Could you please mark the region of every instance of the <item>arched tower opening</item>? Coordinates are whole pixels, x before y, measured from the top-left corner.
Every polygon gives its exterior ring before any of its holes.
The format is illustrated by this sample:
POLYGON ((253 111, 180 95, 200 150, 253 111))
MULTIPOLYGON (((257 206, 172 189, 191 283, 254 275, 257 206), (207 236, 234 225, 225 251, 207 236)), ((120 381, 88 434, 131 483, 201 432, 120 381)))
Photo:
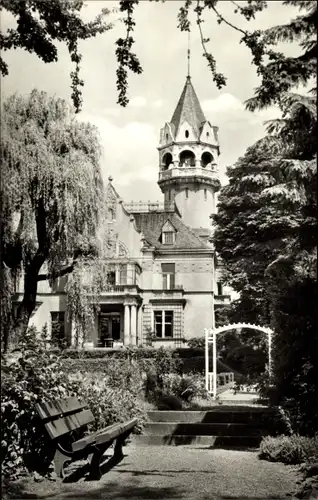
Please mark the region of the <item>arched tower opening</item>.
POLYGON ((209 152, 204 152, 201 157, 201 165, 204 169, 205 168, 212 165, 214 159, 212 154, 209 152))
POLYGON ((163 170, 167 170, 172 162, 173 161, 172 154, 168 152, 163 155, 162 160, 163 170))
POLYGON ((180 153, 179 158, 180 163, 180 167, 194 167, 195 165, 195 155, 192 151, 188 150, 185 150, 180 153))

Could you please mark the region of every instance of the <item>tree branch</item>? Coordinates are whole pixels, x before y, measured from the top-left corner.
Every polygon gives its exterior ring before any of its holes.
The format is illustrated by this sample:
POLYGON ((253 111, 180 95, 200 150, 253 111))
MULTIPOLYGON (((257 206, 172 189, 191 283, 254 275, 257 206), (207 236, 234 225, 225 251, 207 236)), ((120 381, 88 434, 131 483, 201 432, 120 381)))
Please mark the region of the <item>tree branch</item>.
POLYGON ((211 39, 204 39, 203 32, 201 26, 202 21, 201 16, 202 12, 204 8, 200 6, 200 0, 197 0, 197 6, 195 10, 197 14, 197 20, 196 22, 199 28, 200 35, 201 39, 201 44, 204 51, 203 56, 207 59, 209 67, 211 71, 213 76, 213 80, 216 84, 219 91, 226 83, 226 79, 222 73, 217 73, 216 68, 216 63, 215 59, 212 54, 208 52, 206 48, 206 43, 211 39))
POLYGON ((237 31, 241 32, 244 35, 248 35, 248 32, 234 25, 228 21, 219 13, 215 7, 215 6, 212 5, 211 7, 212 9, 216 14, 219 20, 225 22, 225 24, 226 24, 237 31))
POLYGON ((72 272, 77 261, 75 260, 70 264, 62 268, 54 273, 40 274, 38 276, 37 281, 43 281, 52 279, 56 279, 72 272))

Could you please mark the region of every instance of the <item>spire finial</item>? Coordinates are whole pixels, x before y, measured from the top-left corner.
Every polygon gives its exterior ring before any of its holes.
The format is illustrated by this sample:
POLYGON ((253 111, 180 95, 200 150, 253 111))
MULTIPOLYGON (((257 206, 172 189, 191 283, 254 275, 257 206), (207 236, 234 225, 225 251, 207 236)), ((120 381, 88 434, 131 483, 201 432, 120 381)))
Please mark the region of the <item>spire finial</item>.
POLYGON ((188 64, 188 72, 187 77, 190 78, 190 29, 189 27, 188 36, 188 48, 187 52, 188 64))

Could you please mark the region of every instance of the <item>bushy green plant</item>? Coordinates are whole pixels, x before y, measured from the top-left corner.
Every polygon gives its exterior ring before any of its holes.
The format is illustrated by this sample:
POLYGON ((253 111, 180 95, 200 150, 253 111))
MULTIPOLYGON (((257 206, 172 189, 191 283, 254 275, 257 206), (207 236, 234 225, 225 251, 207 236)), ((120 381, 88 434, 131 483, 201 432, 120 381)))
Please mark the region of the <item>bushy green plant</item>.
POLYGON ((187 340, 188 347, 191 348, 198 349, 202 350, 205 349, 205 337, 195 337, 187 340))
POLYGON ((302 474, 302 478, 298 484, 298 487, 294 494, 295 497, 301 499, 309 499, 313 498, 313 499, 318 497, 318 459, 315 461, 311 461, 305 464, 301 469, 302 474))
POLYGON ((64 367, 64 361, 58 350, 50 351, 45 332, 39 334, 35 328, 30 328, 19 346, 19 351, 2 360, 2 375, 1 386, 2 392, 1 417, 1 465, 4 479, 15 480, 23 471, 36 471, 42 474, 47 473, 54 454, 54 448, 45 431, 34 406, 41 401, 53 401, 59 398, 74 396, 87 402, 95 418, 90 430, 95 431, 113 423, 136 417, 142 422, 144 414, 140 396, 143 384, 140 372, 134 364, 127 360, 112 360, 108 365, 108 371, 103 376, 99 373, 94 376, 83 372, 68 374, 64 367))
POLYGON ((194 373, 190 373, 185 375, 181 375, 176 373, 171 373, 163 376, 163 393, 176 396, 184 401, 189 402, 195 398, 203 398, 207 396, 206 390, 204 384, 204 378, 199 374, 194 373))
POLYGON ((134 417, 138 417, 138 426, 133 430, 140 433, 145 417, 145 413, 141 401, 137 396, 142 387, 140 380, 138 391, 138 383, 132 384, 125 378, 123 369, 117 380, 113 379, 114 372, 102 379, 97 375, 90 374, 85 376, 84 374, 79 372, 73 375, 74 380, 81 380, 81 391, 80 398, 86 401, 96 420, 89 425, 88 430, 94 432, 107 426, 117 422, 123 422, 134 417), (123 380, 123 385, 120 384, 123 380))
POLYGON ((277 462, 282 462, 286 464, 298 464, 314 458, 318 459, 318 436, 311 438, 296 434, 289 436, 282 435, 274 437, 270 436, 264 437, 260 445, 259 458, 270 461, 277 462))
POLYGON ((145 376, 145 394, 147 401, 154 402, 164 393, 164 380, 167 375, 172 374, 176 374, 179 372, 181 365, 180 359, 172 349, 167 349, 161 346, 159 349, 155 349, 154 355, 151 359, 143 357, 143 356, 138 359, 138 365, 141 371, 145 376))
POLYGON ((19 351, 14 352, 11 356, 2 360, 1 375, 1 391, 2 395, 1 408, 1 459, 2 473, 4 477, 16 478, 24 469, 42 472, 47 469, 52 459, 52 452, 50 444, 44 433, 34 406, 40 401, 50 402, 54 399, 77 395, 79 383, 70 381, 68 377, 64 372, 62 363, 57 354, 54 354, 47 349, 47 343, 45 335, 38 333, 35 328, 30 328, 19 345, 19 351))

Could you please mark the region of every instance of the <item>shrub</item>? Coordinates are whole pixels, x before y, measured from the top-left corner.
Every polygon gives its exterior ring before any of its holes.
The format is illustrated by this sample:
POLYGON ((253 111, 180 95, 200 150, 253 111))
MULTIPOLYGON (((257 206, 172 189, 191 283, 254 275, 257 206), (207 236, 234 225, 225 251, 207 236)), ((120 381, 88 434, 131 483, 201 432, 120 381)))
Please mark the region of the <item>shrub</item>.
POLYGON ((282 462, 286 464, 297 464, 302 463, 307 460, 312 460, 315 456, 318 460, 318 436, 314 438, 310 438, 294 434, 290 436, 283 435, 275 437, 267 436, 263 439, 260 445, 259 458, 270 461, 277 462, 282 462))
POLYGON ((136 416, 143 420, 143 409, 138 397, 142 388, 142 379, 139 371, 126 360, 113 360, 108 365, 108 372, 103 377, 85 374, 81 372, 69 375, 64 371, 64 361, 56 349, 53 353, 48 347, 45 335, 38 333, 35 328, 30 328, 19 346, 19 351, 9 358, 2 359, 2 378, 1 382, 2 394, 1 417, 2 415, 1 462, 3 478, 13 480, 26 471, 36 471, 44 475, 48 473, 55 450, 44 429, 35 409, 35 405, 40 401, 50 402, 58 398, 74 396, 87 402, 96 420, 91 426, 91 430, 97 430, 117 421, 122 421, 136 416))
POLYGON ((204 385, 204 381, 203 377, 199 374, 194 373, 183 375, 174 373, 168 374, 163 378, 163 393, 167 395, 172 395, 184 401, 189 402, 195 398, 203 398, 207 396, 206 390, 204 385))
POLYGON ((298 487, 294 494, 296 498, 305 499, 313 499, 318 497, 318 459, 316 462, 310 463, 304 465, 301 471, 303 475, 298 487))
POLYGON ((133 431, 140 432, 145 418, 145 414, 140 400, 137 399, 137 395, 141 388, 141 384, 139 384, 140 388, 138 392, 138 384, 135 385, 131 384, 129 380, 125 379, 124 368, 117 381, 113 384, 114 379, 113 374, 102 379, 97 375, 85 375, 79 372, 72 377, 81 381, 81 393, 79 398, 87 402, 90 409, 95 417, 95 421, 89 425, 88 430, 94 432, 107 426, 117 422, 121 422, 136 417, 138 418, 138 425, 133 431), (124 383, 121 387, 120 383, 121 379, 124 383))
POLYGON ((202 337, 197 337, 191 338, 187 340, 187 343, 189 347, 190 348, 204 350, 205 348, 205 338, 204 336, 202 337))
POLYGON ((4 477, 13 479, 19 476, 24 469, 42 472, 47 470, 52 459, 52 453, 50 442, 44 433, 35 409, 36 403, 40 401, 49 401, 59 398, 77 395, 78 389, 78 383, 70 381, 68 377, 63 371, 63 366, 57 355, 50 352, 47 348, 47 343, 45 337, 37 332, 35 328, 30 328, 19 345, 19 351, 15 352, 8 358, 2 360, 2 366, 1 389, 2 393, 1 412, 2 435, 1 442, 1 457, 2 473, 4 477))
POLYGON ((183 405, 181 400, 177 397, 172 395, 164 396, 159 397, 157 404, 157 409, 163 411, 179 411, 183 409, 183 405))
POLYGON ((279 281, 273 295, 275 297, 272 326, 275 332, 273 339, 273 379, 274 389, 271 394, 271 403, 283 407, 288 414, 294 430, 302 435, 313 436, 318 429, 318 384, 317 343, 318 339, 317 332, 318 328, 316 311, 318 299, 318 291, 316 274, 312 276, 295 273, 294 269, 290 270, 286 269, 283 274, 290 273, 287 281, 279 281))

